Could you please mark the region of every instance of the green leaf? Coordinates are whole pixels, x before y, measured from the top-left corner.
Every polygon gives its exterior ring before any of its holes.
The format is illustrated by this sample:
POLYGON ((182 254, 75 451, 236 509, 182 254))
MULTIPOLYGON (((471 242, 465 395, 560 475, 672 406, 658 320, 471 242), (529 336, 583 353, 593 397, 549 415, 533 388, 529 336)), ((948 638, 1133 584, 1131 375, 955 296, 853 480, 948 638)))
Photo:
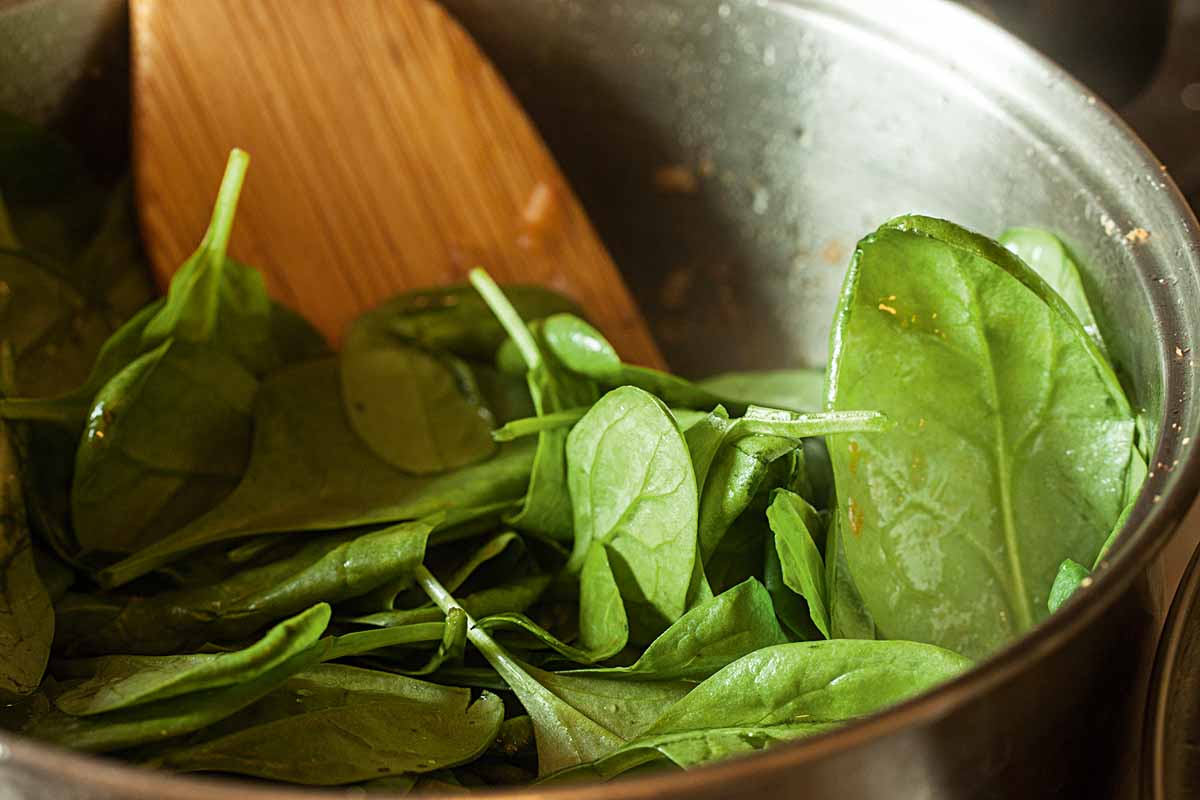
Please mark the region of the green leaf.
MULTIPOLYGON (((665 709, 689 691, 690 684, 665 681, 620 681, 597 678, 558 675, 523 665, 511 656, 484 630, 468 619, 469 639, 515 693, 531 718, 537 739, 539 775, 545 775, 600 758, 643 730, 665 709)), ((444 612, 461 607, 423 566, 417 573, 419 583, 444 612)))
POLYGON ((604 546, 629 619, 633 640, 649 641, 686 612, 690 585, 697 556, 697 492, 690 454, 670 412, 657 398, 637 388, 623 387, 606 394, 572 430, 567 443, 568 479, 575 518, 575 545, 569 570, 580 571, 594 543, 604 546))
POLYGON ((385 583, 410 574, 424 559, 427 538, 440 521, 440 515, 365 533, 345 532, 310 538, 295 553, 255 568, 239 571, 219 583, 143 596, 93 598, 70 596, 57 608, 63 632, 60 643, 75 653, 169 653, 218 639, 237 640, 252 634, 267 623, 295 613, 318 602, 337 603, 362 594, 385 583))
POLYGON ((829 398, 831 410, 872 407, 886 414, 896 425, 886 432, 830 436, 828 442, 836 478, 844 546, 856 584, 883 637, 937 643, 975 657, 992 651, 1045 617, 1048 589, 1063 557, 1090 564, 1120 512, 1134 429, 1128 405, 1107 363, 1065 304, 1038 277, 1001 246, 939 221, 908 217, 885 226, 861 243, 845 283, 832 338, 829 398))
MULTIPOLYGON (((414 340, 433 350, 450 352, 461 358, 476 362, 491 362, 509 334, 482 295, 472 285, 464 284, 441 288, 413 291, 400 294, 361 316, 352 324, 355 329, 365 327, 397 337, 414 340)), ((502 293, 518 318, 527 322, 562 312, 578 312, 577 306, 563 296, 541 286, 507 285, 502 293)))
POLYGON ((396 675, 328 664, 297 675, 274 693, 223 724, 221 735, 166 752, 155 763, 180 771, 223 772, 302 784, 332 786, 377 778, 382 774, 423 773, 472 761, 486 750, 498 734, 504 715, 503 701, 488 692, 473 702, 469 690, 437 686, 396 675))
POLYGON ((414 519, 442 510, 453 512, 519 498, 526 488, 533 449, 520 441, 504 447, 490 460, 441 476, 414 476, 399 471, 374 456, 349 427, 342 408, 337 360, 329 359, 284 368, 262 382, 255 404, 254 433, 250 462, 239 485, 219 506, 171 535, 100 573, 107 586, 119 586, 200 546, 256 534, 348 528, 414 519))
MULTIPOLYGON (((530 575, 510 582, 487 588, 465 596, 459 601, 459 605, 471 616, 481 618, 506 612, 523 613, 545 593, 553 579, 552 575, 530 575)), ((403 626, 433 622, 444 618, 444 613, 435 605, 431 604, 419 608, 395 610, 353 617, 345 620, 346 623, 384 627, 403 626)))
POLYGON ((20 466, 7 424, 0 423, 0 516, 0 702, 31 694, 38 688, 48 660, 55 627, 55 616, 49 595, 36 568, 19 475, 20 466))
POLYGON ((741 658, 703 682, 667 710, 638 738, 588 768, 587 772, 606 779, 664 755, 684 768, 758 749, 783 741, 813 735, 901 702, 956 675, 971 666, 971 661, 947 650, 914 642, 832 640, 784 644, 760 649, 741 658))
POLYGON ((613 570, 608 548, 603 541, 593 541, 585 558, 580 574, 580 586, 578 626, 581 648, 597 660, 602 660, 618 653, 629 641, 631 628, 629 616, 621 590, 613 570))
POLYGON ((454 356, 427 349, 412 340, 407 340, 357 323, 351 327, 341 352, 340 371, 343 396, 350 423, 363 442, 380 458, 399 469, 420 475, 444 472, 488 458, 496 449, 490 434, 495 421, 467 364, 454 356))
POLYGON ((875 621, 867 609, 851 574, 843 541, 842 525, 838 521, 841 517, 833 519, 828 527, 825 553, 827 600, 830 617, 830 635, 836 639, 859 639, 872 640, 877 639, 875 621))
POLYGON ((1048 612, 1052 614, 1058 610, 1090 576, 1091 572, 1088 568, 1068 558, 1063 561, 1056 574, 1048 595, 1047 606, 1048 612))
POLYGON ((202 691, 88 717, 77 717, 55 709, 43 716, 24 732, 31 736, 59 745, 90 752, 109 752, 161 741, 194 732, 218 722, 260 699, 281 685, 293 675, 310 667, 320 659, 321 647, 309 647, 276 667, 248 681, 230 686, 202 691))
POLYGON ((787 587, 806 600, 813 623, 825 638, 831 638, 831 625, 826 605, 827 589, 825 582, 825 566, 810 531, 819 528, 820 522, 816 510, 799 496, 785 490, 776 490, 767 513, 781 567, 783 580, 787 587))
POLYGON ((824 389, 825 371, 812 369, 793 369, 755 372, 728 372, 698 381, 698 385, 713 394, 734 399, 743 403, 802 412, 820 411, 824 406, 824 389))
POLYGON ((143 353, 142 335, 146 324, 162 306, 162 300, 157 300, 141 309, 104 341, 82 383, 75 380, 66 382, 67 390, 35 389, 23 392, 29 396, 0 400, 0 415, 10 419, 47 421, 57 423, 74 432, 82 431, 95 396, 110 380, 143 353))
MULTIPOLYGON (((712 460, 699 500, 699 548, 706 570, 734 521, 746 511, 765 484, 768 490, 784 484, 778 475, 774 480, 767 480, 775 463, 793 457, 798 452, 799 444, 795 440, 776 436, 750 435, 742 437, 727 437, 712 460)), ((786 465, 785 473, 791 473, 791 465, 786 465)), ((762 551, 754 549, 754 555, 762 551)))
POLYGON ((234 489, 246 468, 252 439, 252 410, 258 382, 235 360, 216 350, 187 346, 172 340, 130 363, 97 393, 77 454, 72 490, 72 517, 78 542, 85 550, 130 553, 158 541, 212 508, 234 489))
MULTIPOLYGON (((41 396, 57 394, 83 381, 101 346, 111 331, 108 318, 102 309, 91 303, 72 286, 62 273, 31 254, 23 251, 0 250, 0 282, 5 288, 0 294, 0 339, 11 343, 15 369, 8 395, 41 396)), ((54 415, 48 415, 50 421, 58 421, 54 415)))
POLYGON ((687 612, 649 645, 636 662, 629 666, 567 671, 561 674, 600 676, 611 678, 631 677, 648 680, 703 680, 732 662, 758 649, 784 643, 786 639, 776 620, 770 597, 758 581, 749 579, 687 612))
POLYGON ((1107 354, 1102 335, 1089 303, 1078 266, 1064 244, 1057 237, 1045 230, 1027 227, 1016 227, 1005 231, 997 240, 1018 257, 1041 277, 1065 301, 1102 353, 1107 354))
POLYGON ((54 703, 61 710, 77 716, 89 716, 199 691, 229 686, 249 681, 274 669, 314 644, 328 625, 331 613, 328 604, 320 603, 270 629, 259 641, 243 649, 225 653, 159 656, 114 656, 54 663, 54 672, 59 678, 84 678, 54 697, 54 703))
POLYGON ((279 365, 272 343, 272 309, 261 274, 227 258, 227 250, 238 200, 250 158, 242 151, 235 149, 231 153, 215 204, 211 222, 198 248, 172 277, 165 304, 147 323, 143 333, 143 346, 148 348, 172 338, 192 344, 205 344, 225 350, 256 375, 262 375, 279 365))
POLYGON ((739 413, 744 410, 744 404, 718 396, 691 382, 665 372, 621 363, 614 348, 596 329, 583 320, 568 314, 558 314, 546 320, 544 338, 549 351, 565 366, 577 374, 596 381, 608 388, 633 386, 656 396, 669 406, 696 409, 708 409, 724 404, 739 413))

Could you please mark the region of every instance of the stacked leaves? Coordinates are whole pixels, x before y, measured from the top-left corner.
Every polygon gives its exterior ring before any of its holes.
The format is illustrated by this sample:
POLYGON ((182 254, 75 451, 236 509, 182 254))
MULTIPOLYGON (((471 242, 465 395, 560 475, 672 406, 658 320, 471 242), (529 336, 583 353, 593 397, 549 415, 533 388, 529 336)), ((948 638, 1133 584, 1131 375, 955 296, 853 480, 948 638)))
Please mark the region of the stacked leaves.
POLYGON ((124 189, 109 203, 62 143, 7 118, 0 129, 0 268, 8 302, 0 311, 3 350, 0 644, 1 725, 56 743, 180 771, 230 773, 302 784, 424 790, 613 776, 650 766, 687 767, 827 731, 925 691, 1031 626, 1086 578, 1145 475, 1129 406, 1108 362, 1076 268, 1058 241, 1036 230, 1014 231, 1009 244, 1047 279, 995 243, 938 221, 912 217, 890 223, 860 245, 836 319, 830 372, 733 373, 698 383, 626 363, 568 300, 540 287, 499 287, 477 269, 469 285, 405 294, 355 320, 335 355, 304 321, 267 298, 261 276, 225 254, 248 157, 232 154, 207 234, 161 299, 151 300, 124 189))

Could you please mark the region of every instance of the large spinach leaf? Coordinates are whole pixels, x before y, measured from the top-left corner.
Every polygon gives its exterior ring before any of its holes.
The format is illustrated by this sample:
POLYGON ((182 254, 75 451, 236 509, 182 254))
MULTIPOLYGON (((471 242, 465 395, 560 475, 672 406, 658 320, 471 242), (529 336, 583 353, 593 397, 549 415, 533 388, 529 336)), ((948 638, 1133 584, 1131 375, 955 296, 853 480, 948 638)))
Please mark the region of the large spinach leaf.
POLYGON ((960 673, 972 664, 968 659, 935 646, 897 641, 831 640, 785 644, 760 649, 747 655, 713 675, 664 712, 645 732, 622 748, 581 770, 582 774, 609 778, 664 755, 680 766, 691 767, 712 760, 760 750, 778 742, 813 735, 896 704, 960 673))
POLYGON ((1049 586, 1064 556, 1090 563, 1120 512, 1133 435, 1133 417, 1110 368, 1065 303, 1003 247, 939 221, 908 218, 889 224, 861 243, 847 277, 833 332, 828 401, 832 410, 869 406, 884 412, 897 425, 887 432, 829 436, 848 564, 863 598, 883 636, 936 643, 976 657, 991 651, 1043 618, 1049 586))
POLYGON ((417 518, 441 510, 456 511, 519 498, 527 486, 533 448, 523 441, 504 446, 492 459, 445 475, 414 476, 395 469, 375 456, 349 427, 342 409, 337 360, 326 359, 297 365, 277 371, 261 384, 255 403, 254 437, 249 464, 240 483, 221 504, 186 526, 101 573, 101 578, 110 586, 123 584, 202 545, 265 533, 346 528, 417 518))

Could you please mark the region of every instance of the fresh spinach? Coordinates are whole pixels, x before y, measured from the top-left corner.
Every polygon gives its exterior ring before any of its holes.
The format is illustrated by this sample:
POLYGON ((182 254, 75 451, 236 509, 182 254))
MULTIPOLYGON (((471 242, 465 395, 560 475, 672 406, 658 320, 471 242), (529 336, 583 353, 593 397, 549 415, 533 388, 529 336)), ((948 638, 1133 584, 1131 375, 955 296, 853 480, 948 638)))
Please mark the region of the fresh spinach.
POLYGON ((101 578, 109 587, 124 584, 203 545, 266 533, 347 528, 412 519, 441 510, 454 511, 519 498, 527 485, 533 449, 520 441, 505 446, 490 460, 440 476, 415 476, 398 471, 375 456, 351 430, 343 412, 337 361, 326 359, 279 369, 260 385, 254 412, 254 437, 249 464, 240 483, 226 499, 208 513, 101 573, 101 578))
POLYGON ((882 636, 941 644, 971 656, 984 656, 1045 616, 1047 592, 1063 557, 1090 563, 1119 514, 1133 442, 1133 416, 1111 369, 1071 311, 1034 272, 997 244, 940 221, 908 217, 886 225, 860 244, 846 279, 832 337, 828 403, 831 410, 871 407, 882 411, 896 424, 889 432, 829 436, 848 565, 882 636), (904 370, 878 369, 884 356, 905 364, 904 370))
MULTIPOLYGON (((656 397, 635 387, 621 387, 605 395, 572 430, 567 443, 568 480, 575 517, 575 540, 569 569, 581 572, 596 548, 604 548, 630 623, 630 634, 634 641, 650 641, 686 611, 697 550, 697 489, 687 445, 667 407, 656 397)), ((602 610, 581 604, 582 618, 602 610)), ((586 584, 581 590, 582 603, 591 599, 586 584)), ((594 573, 585 572, 583 580, 591 580, 594 573)))
POLYGON ((0 423, 0 550, 0 701, 10 701, 37 691, 48 660, 55 627, 55 617, 50 597, 35 564, 35 555, 28 527, 16 452, 7 423, 0 423))
POLYGON ((331 614, 330 607, 324 603, 319 604, 275 626, 256 643, 244 649, 225 653, 158 656, 108 656, 92 659, 56 662, 52 669, 58 678, 80 678, 52 699, 60 710, 76 716, 90 716, 199 691, 229 686, 251 680, 274 669, 313 645, 327 628, 331 614))
POLYGON ((777 490, 767 513, 785 585, 806 600, 812 622, 826 639, 831 638, 831 626, 826 602, 825 565, 811 533, 821 525, 817 511, 802 498, 786 490, 777 490))
POLYGON ((468 690, 436 686, 401 676, 337 665, 324 665, 296 675, 258 703, 223 722, 227 732, 166 751, 151 762, 180 771, 216 771, 289 782, 327 786, 353 783, 389 774, 424 773, 472 761, 484 752, 497 736, 505 713, 502 700, 489 692, 474 700, 468 690))
POLYGON ((252 437, 252 409, 259 382, 235 360, 215 349, 188 346, 170 339, 118 372, 97 394, 77 453, 71 497, 76 540, 85 550, 131 553, 165 537, 212 508, 234 489, 246 468, 252 437))

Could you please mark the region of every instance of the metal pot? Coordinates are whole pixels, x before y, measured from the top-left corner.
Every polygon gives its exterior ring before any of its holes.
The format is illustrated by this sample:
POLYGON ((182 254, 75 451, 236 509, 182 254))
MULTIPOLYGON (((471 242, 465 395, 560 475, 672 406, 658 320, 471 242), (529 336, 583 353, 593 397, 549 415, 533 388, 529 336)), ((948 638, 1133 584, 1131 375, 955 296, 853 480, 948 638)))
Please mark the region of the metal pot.
MULTIPOLYGON (((912 211, 941 215, 993 234, 1012 224, 1041 224, 1058 230, 1082 257, 1112 353, 1157 439, 1152 477, 1113 556, 1065 610, 967 674, 934 692, 834 733, 689 773, 653 775, 611 785, 529 790, 512 796, 585 799, 687 797, 925 798, 1112 797, 1123 753, 1136 752, 1143 672, 1156 627, 1147 568, 1190 504, 1200 479, 1191 444, 1200 440, 1193 350, 1200 335, 1200 230, 1158 162, 1100 101, 1047 61, 980 17, 940 0, 514 0, 445 0, 504 71, 555 151, 646 311, 668 358, 681 372, 822 363, 834 297, 854 241, 892 215, 912 211), (694 175, 695 181, 654 181, 665 166, 694 175)), ((119 0, 31 0, 0 14, 0 97, 60 97, 64 103, 41 110, 54 119, 85 120, 94 145, 103 124, 96 80, 82 67, 94 53, 113 53, 120 87, 122 16, 119 0), (40 65, 56 83, 39 87, 12 39, 19 26, 49 42, 40 65), (46 64, 73 58, 73 69, 51 70, 46 64)), ((5 735, 0 738, 0 789, 17 798, 301 798, 308 794, 180 778, 135 770, 5 735)))

